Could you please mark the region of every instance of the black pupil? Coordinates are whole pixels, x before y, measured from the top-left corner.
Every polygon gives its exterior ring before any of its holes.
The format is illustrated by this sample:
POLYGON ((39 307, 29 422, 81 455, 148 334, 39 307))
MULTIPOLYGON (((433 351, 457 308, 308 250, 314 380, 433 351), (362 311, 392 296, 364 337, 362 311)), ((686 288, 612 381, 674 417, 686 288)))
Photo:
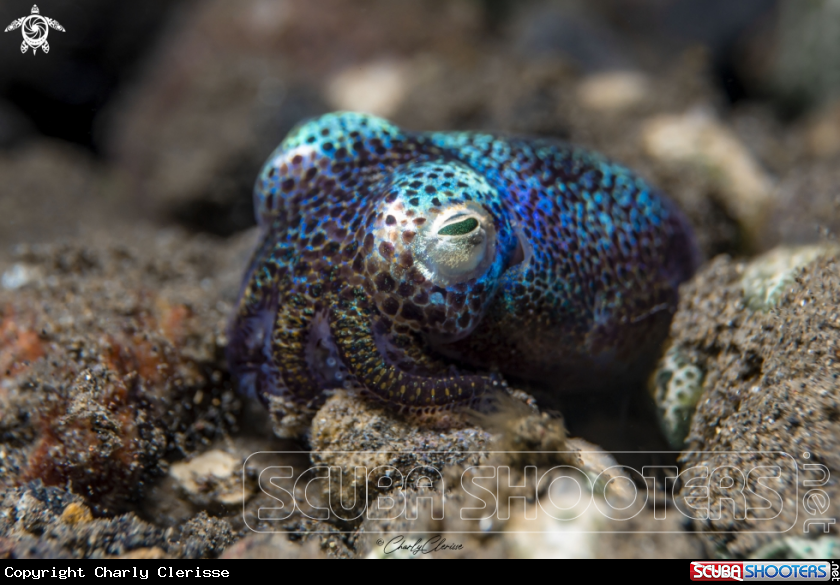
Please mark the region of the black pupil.
POLYGON ((464 235, 470 233, 478 227, 479 223, 475 218, 469 218, 462 221, 447 225, 438 232, 439 235, 450 236, 464 235))

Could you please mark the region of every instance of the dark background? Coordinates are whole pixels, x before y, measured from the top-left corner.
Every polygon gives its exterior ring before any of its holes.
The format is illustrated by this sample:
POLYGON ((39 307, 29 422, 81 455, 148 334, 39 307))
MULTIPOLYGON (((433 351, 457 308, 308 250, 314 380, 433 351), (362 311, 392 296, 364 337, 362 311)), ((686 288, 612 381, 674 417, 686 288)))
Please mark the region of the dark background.
MULTIPOLYGON (((142 2, 117 3, 104 0, 56 0, 40 5, 41 13, 62 23, 68 33, 52 32, 49 37, 53 50, 50 56, 18 58, 20 30, 4 34, 0 43, 4 55, 0 64, 0 145, 7 149, 38 133, 82 145, 99 156, 107 156, 107 138, 110 128, 98 119, 103 110, 139 78, 142 64, 154 53, 167 27, 172 28, 175 20, 188 20, 191 12, 200 11, 202 2, 195 0, 149 0, 142 2)), ((731 102, 767 95, 745 74, 743 58, 738 49, 760 28, 770 29, 778 7, 778 0, 594 0, 581 10, 572 2, 548 2, 500 0, 475 0, 481 33, 490 43, 513 44, 516 49, 537 52, 556 52, 570 55, 586 70, 636 66, 656 69, 668 61, 668 56, 695 43, 707 46, 713 55, 715 81, 731 102), (514 13, 535 13, 521 38, 513 38, 507 26, 514 13)), ((7 23, 30 12, 30 0, 9 0, 0 7, 0 22, 7 23)), ((806 96, 778 96, 786 114, 798 114, 805 105, 806 96)), ((433 11, 436 3, 414 0, 433 11)), ((372 9, 359 1, 360 14, 372 9)))

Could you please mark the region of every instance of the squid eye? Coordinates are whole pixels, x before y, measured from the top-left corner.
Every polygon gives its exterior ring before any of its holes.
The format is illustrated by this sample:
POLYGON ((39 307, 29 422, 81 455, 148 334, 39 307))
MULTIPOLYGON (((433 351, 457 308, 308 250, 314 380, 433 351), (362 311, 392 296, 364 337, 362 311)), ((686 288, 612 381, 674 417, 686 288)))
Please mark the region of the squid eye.
POLYGON ((461 204, 454 208, 445 209, 428 228, 419 230, 412 244, 412 248, 419 267, 426 278, 438 285, 445 286, 467 280, 481 274, 493 262, 495 246, 495 231, 492 219, 481 206, 461 204))
POLYGON ((477 219, 471 217, 458 222, 448 224, 437 232, 438 235, 447 236, 459 236, 471 233, 479 227, 479 223, 477 219))

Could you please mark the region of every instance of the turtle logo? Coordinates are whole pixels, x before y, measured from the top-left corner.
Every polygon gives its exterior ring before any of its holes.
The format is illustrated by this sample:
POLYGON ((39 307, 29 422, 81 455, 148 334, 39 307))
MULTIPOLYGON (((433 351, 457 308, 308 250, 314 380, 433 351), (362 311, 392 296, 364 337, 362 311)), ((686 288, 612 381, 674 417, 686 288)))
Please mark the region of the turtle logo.
POLYGON ((62 32, 66 30, 55 20, 40 15, 37 5, 33 5, 30 15, 15 20, 7 27, 4 32, 8 32, 22 27, 23 41, 20 48, 22 53, 26 53, 27 49, 31 47, 34 55, 39 47, 45 53, 49 53, 49 45, 47 41, 49 27, 62 32))

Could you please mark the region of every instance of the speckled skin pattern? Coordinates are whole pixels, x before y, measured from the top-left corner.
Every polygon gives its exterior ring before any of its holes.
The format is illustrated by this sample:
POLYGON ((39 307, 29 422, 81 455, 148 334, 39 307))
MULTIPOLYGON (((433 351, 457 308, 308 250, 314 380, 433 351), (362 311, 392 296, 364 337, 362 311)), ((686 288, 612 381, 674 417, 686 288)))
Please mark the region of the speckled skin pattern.
POLYGON ((326 389, 348 386, 403 412, 434 414, 462 405, 473 405, 507 377, 583 386, 621 369, 662 341, 677 301, 677 286, 694 272, 698 260, 690 229, 675 207, 634 174, 599 155, 553 140, 509 138, 479 133, 417 133, 404 131, 376 116, 335 112, 297 126, 269 158, 256 182, 254 199, 262 238, 245 278, 228 346, 229 363, 241 389, 266 401, 272 394, 310 409, 318 406, 326 389))

